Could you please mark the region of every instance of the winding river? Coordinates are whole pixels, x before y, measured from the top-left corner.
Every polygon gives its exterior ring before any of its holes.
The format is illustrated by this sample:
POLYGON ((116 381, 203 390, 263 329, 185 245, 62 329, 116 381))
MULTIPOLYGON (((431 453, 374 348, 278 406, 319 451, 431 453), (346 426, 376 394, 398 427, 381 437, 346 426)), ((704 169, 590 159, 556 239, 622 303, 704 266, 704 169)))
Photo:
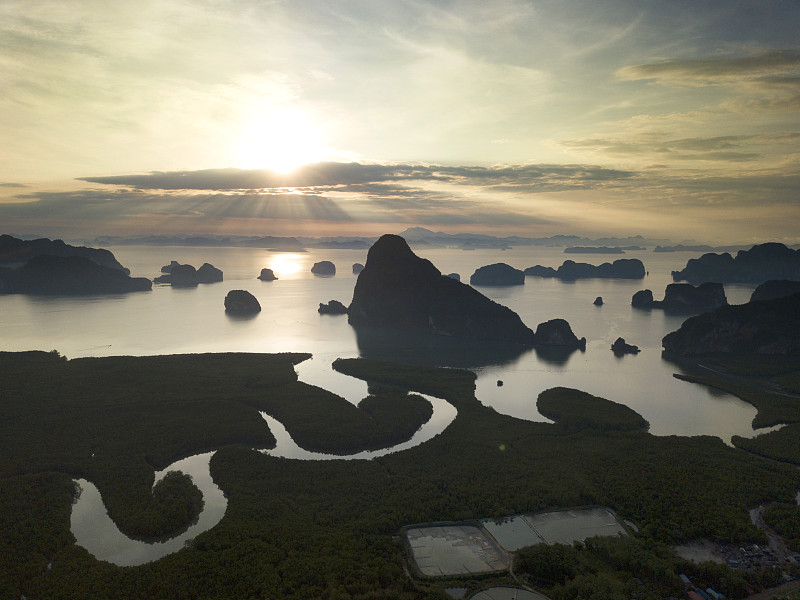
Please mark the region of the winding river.
MULTIPOLYGON (((96 486, 85 479, 75 480, 82 490, 71 510, 71 529, 77 543, 97 558, 121 566, 135 566, 156 560, 181 549, 196 536, 214 527, 224 516, 227 506, 227 498, 211 477, 209 465, 213 452, 206 452, 177 461, 155 475, 156 482, 172 471, 181 471, 190 475, 203 494, 204 506, 197 521, 183 533, 164 542, 148 543, 129 538, 122 533, 108 515, 96 486)), ((418 394, 430 402, 433 408, 433 415, 409 440, 388 448, 342 456, 312 452, 298 446, 280 422, 263 412, 261 414, 276 439, 276 448, 259 450, 272 456, 302 460, 369 460, 416 446, 434 437, 446 429, 455 418, 457 411, 451 404, 439 398, 418 394)), ((366 381, 339 374, 331 368, 332 356, 315 357, 297 365, 296 370, 301 381, 328 389, 356 405, 368 394, 366 381)))

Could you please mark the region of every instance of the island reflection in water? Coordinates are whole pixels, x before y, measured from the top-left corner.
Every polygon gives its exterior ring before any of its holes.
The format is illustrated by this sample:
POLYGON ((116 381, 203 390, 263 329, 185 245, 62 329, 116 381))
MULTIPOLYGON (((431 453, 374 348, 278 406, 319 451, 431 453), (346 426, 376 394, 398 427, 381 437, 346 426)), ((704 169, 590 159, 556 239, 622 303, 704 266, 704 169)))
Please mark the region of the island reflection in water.
MULTIPOLYGON (((491 366, 500 367, 512 365, 534 349, 520 345, 423 334, 398 330, 364 326, 354 326, 359 355, 363 358, 432 366, 471 369, 491 366)), ((562 349, 570 351, 574 349, 562 349)))

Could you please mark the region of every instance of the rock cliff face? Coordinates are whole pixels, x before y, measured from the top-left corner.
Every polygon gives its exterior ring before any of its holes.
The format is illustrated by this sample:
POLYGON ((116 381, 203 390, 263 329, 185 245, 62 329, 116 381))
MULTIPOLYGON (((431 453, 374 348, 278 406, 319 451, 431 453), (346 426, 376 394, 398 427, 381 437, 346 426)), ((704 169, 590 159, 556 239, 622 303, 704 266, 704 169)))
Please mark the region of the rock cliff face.
POLYGON ((643 263, 637 259, 619 259, 609 263, 604 263, 597 266, 586 263, 579 263, 567 259, 557 270, 539 265, 524 270, 525 276, 554 277, 564 280, 572 281, 577 279, 594 278, 607 278, 640 279, 644 278, 646 273, 643 263))
POLYGON ((161 267, 160 271, 167 274, 170 273, 173 268, 179 265, 178 261, 174 260, 172 260, 169 264, 162 267, 161 267))
POLYGON ((525 274, 522 270, 516 269, 505 263, 497 263, 478 268, 470 278, 470 285, 489 286, 500 286, 523 285, 525 281, 525 274))
POLYGON ((471 287, 441 274, 432 263, 415 255, 401 236, 384 235, 370 248, 365 267, 358 277, 348 315, 349 322, 355 326, 370 326, 456 337, 488 340, 526 345, 533 344, 534 334, 513 311, 487 298, 471 287))
POLYGON ((204 263, 197 271, 197 279, 199 283, 214 283, 223 281, 223 271, 208 263, 204 263))
POLYGON ((653 304, 658 307, 663 308, 666 312, 676 314, 686 314, 706 312, 728 304, 722 284, 707 282, 694 287, 690 284, 669 284, 665 290, 665 298, 661 301, 653 304))
POLYGON ((654 299, 652 291, 648 289, 636 291, 632 297, 631 304, 634 308, 645 309, 653 308, 654 304, 654 299))
POLYGON ((757 287, 753 292, 749 301, 765 300, 769 300, 792 295, 796 293, 800 293, 800 281, 780 280, 771 280, 765 282, 757 287))
POLYGON ((571 329, 569 323, 563 319, 554 319, 538 325, 534 337, 534 344, 538 346, 556 346, 578 348, 585 350, 586 344, 586 337, 578 339, 571 329))
POLYGON ((524 270, 525 277, 526 276, 548 278, 553 278, 557 277, 557 271, 551 267, 546 267, 539 265, 534 265, 536 266, 529 267, 524 270))
POLYGON ((83 295, 119 293, 151 290, 152 284, 147 278, 131 278, 127 273, 120 269, 100 265, 87 258, 76 256, 37 255, 24 265, 16 269, 3 269, 0 273, 0 289, 6 293, 18 293, 38 295, 83 295))
POLYGON ((13 289, 10 278, 13 274, 14 270, 6 267, 0 267, 0 294, 4 294, 13 293, 13 289))
POLYGON ((52 240, 45 238, 33 240, 23 240, 7 235, 0 235, 0 265, 22 265, 35 256, 44 255, 65 257, 70 256, 78 256, 89 259, 97 264, 122 271, 129 275, 129 270, 122 266, 110 251, 104 249, 72 246, 67 244, 61 240, 52 240))
POLYGON ((161 276, 158 280, 163 280, 165 277, 169 279, 169 283, 176 287, 196 287, 199 283, 197 275, 197 271, 194 266, 187 264, 181 264, 172 268, 169 274, 165 276, 161 276))
POLYGON ((800 293, 791 296, 765 301, 754 301, 743 305, 725 306, 708 313, 687 319, 678 330, 665 336, 662 341, 663 348, 668 353, 680 356, 693 356, 715 353, 778 355, 800 354, 800 293))
POLYGON ((695 314, 709 311, 728 304, 722 283, 702 283, 696 287, 689 284, 670 284, 666 287, 664 299, 660 301, 654 301, 651 290, 641 290, 633 295, 631 304, 635 308, 647 309, 660 308, 671 314, 695 314))
POLYGON ((712 281, 726 283, 762 283, 769 280, 780 279, 800 279, 800 250, 793 250, 780 243, 768 243, 753 246, 750 250, 739 251, 734 259, 729 253, 718 254, 708 253, 696 259, 690 259, 683 270, 671 272, 674 281, 686 281, 693 283, 712 281))

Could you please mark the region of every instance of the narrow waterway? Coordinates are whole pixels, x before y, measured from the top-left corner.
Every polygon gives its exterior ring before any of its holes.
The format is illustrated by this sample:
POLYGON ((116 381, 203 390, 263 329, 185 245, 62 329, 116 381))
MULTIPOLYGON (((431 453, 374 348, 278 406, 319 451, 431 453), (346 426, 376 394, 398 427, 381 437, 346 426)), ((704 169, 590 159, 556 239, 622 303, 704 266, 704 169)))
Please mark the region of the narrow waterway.
MULTIPOLYGON (((227 507, 227 499, 211 477, 209 466, 213 452, 207 452, 179 460, 155 474, 155 482, 160 481, 169 471, 181 471, 191 476, 193 481, 203 494, 204 505, 196 523, 183 533, 164 542, 148 543, 132 539, 122 533, 108 515, 99 492, 94 484, 84 479, 75 480, 82 491, 73 506, 71 516, 71 529, 77 543, 97 558, 121 566, 135 566, 156 560, 181 549, 196 536, 212 528, 224 517, 227 507)), ((431 418, 407 441, 387 448, 348 455, 336 455, 307 451, 296 444, 282 423, 265 413, 260 413, 276 439, 276 448, 259 450, 272 456, 301 460, 368 460, 413 447, 431 439, 446 429, 457 415, 456 409, 444 399, 418 394, 431 403, 433 410, 431 418)), ((336 393, 356 405, 368 394, 366 381, 339 374, 330 367, 333 358, 326 355, 305 361, 296 367, 299 379, 315 386, 324 382, 324 387, 336 393)))

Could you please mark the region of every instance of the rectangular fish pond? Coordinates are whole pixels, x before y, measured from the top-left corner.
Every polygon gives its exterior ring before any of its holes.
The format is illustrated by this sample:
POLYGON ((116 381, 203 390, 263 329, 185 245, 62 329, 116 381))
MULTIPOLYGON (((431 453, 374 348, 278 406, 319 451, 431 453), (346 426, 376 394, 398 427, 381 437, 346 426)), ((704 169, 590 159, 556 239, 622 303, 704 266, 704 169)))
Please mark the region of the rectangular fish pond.
POLYGON ((523 547, 540 543, 551 544, 559 543, 571 544, 577 541, 584 541, 587 537, 602 536, 627 535, 627 531, 613 512, 604 506, 578 509, 567 509, 516 516, 501 520, 484 520, 481 524, 504 550, 515 551, 523 547))
POLYGON ((515 516, 499 520, 489 519, 473 524, 464 523, 417 525, 406 529, 405 533, 415 565, 421 574, 427 576, 441 576, 464 575, 503 571, 510 567, 508 553, 533 544, 569 544, 596 536, 627 535, 627 531, 613 511, 604 507, 567 509, 515 516))
POLYGON ((475 574, 506 570, 509 566, 508 560, 483 529, 477 526, 453 524, 454 525, 437 525, 413 527, 406 530, 405 534, 409 543, 415 564, 421 573, 426 576, 446 576, 475 574))

